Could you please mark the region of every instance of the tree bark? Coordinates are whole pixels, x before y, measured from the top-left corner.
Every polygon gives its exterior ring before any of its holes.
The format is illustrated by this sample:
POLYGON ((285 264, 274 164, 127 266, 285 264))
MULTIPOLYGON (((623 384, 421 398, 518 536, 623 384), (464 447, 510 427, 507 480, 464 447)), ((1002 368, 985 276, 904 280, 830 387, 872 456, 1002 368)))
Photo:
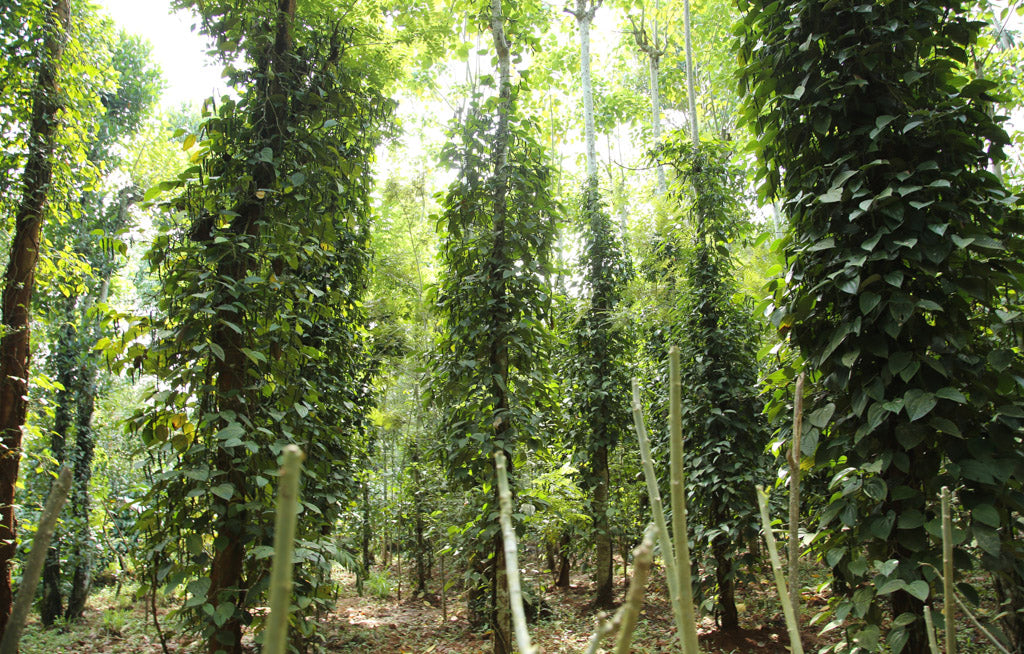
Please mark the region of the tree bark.
POLYGON ((53 176, 53 156, 60 110, 62 105, 57 77, 59 62, 63 55, 66 35, 70 28, 70 0, 56 0, 46 19, 45 55, 37 76, 29 141, 29 152, 23 176, 24 191, 15 219, 15 229, 2 297, 2 339, 0 343, 0 443, 3 453, 0 457, 0 631, 4 631, 11 612, 13 599, 9 567, 16 551, 17 537, 14 516, 14 496, 20 461, 23 427, 25 423, 30 362, 30 308, 39 253, 41 227, 53 176))
MULTIPOLYGON (((510 49, 506 38, 501 0, 491 0, 491 28, 497 56, 499 77, 497 130, 494 139, 495 163, 495 188, 493 202, 493 222, 494 244, 488 272, 495 302, 495 322, 507 325, 512 319, 505 308, 508 291, 504 274, 510 267, 506 254, 509 181, 510 114, 512 109, 510 49)), ((512 633, 510 600, 504 563, 504 551, 499 530, 491 541, 494 554, 490 568, 492 582, 492 641, 494 654, 512 654, 512 633)), ((512 455, 507 440, 511 425, 509 420, 511 404, 507 385, 509 370, 509 344, 505 337, 492 339, 490 357, 490 367, 494 380, 491 393, 495 400, 494 447, 504 449, 511 479, 512 455)), ((497 483, 493 500, 497 506, 497 483)))
POLYGON ((596 477, 593 499, 593 513, 594 521, 596 568, 595 572, 596 590, 594 605, 601 608, 611 608, 614 603, 614 590, 611 531, 607 511, 609 504, 609 485, 608 452, 607 446, 600 446, 593 454, 593 473, 596 477))

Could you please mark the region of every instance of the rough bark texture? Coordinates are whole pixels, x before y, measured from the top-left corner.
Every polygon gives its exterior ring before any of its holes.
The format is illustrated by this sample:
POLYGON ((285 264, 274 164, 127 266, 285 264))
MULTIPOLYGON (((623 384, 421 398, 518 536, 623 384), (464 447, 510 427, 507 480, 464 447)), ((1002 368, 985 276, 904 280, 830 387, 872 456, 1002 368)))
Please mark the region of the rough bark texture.
POLYGON ((13 601, 10 576, 10 567, 17 543, 14 515, 14 498, 20 460, 23 427, 26 418, 30 349, 29 313, 34 287, 35 270, 38 259, 41 227, 53 175, 53 155, 61 101, 56 72, 64 50, 65 36, 70 28, 70 0, 56 0, 47 22, 46 53, 37 76, 27 162, 25 167, 23 197, 18 207, 2 299, 2 339, 0 343, 0 439, 2 443, 0 459, 0 631, 6 628, 13 601))

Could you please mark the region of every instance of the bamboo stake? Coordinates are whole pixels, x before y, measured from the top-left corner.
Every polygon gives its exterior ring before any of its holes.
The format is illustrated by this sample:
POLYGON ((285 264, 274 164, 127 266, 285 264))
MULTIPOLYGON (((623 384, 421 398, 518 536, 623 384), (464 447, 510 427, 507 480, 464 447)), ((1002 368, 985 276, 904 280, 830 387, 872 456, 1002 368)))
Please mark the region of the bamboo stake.
POLYGON ((618 629, 615 654, 628 651, 638 617, 646 583, 652 566, 654 541, 658 531, 656 526, 651 522, 645 531, 643 542, 634 551, 634 572, 624 603, 611 619, 599 619, 594 632, 589 640, 585 654, 597 654, 602 639, 618 629), (634 613, 631 617, 626 615, 627 611, 634 613))
POLYGON ((616 639, 615 654, 629 654, 632 637, 637 623, 646 585, 652 565, 655 527, 650 524, 645 532, 641 545, 637 547, 634 553, 634 572, 624 604, 618 611, 618 615, 621 625, 616 639))
POLYGON ((791 643, 791 650, 793 654, 803 654, 803 649, 798 627, 791 604, 788 600, 788 594, 786 588, 786 582, 774 535, 772 531, 770 519, 768 514, 767 503, 768 494, 761 485, 757 485, 756 489, 762 524, 763 531, 768 548, 776 585, 787 626, 791 643))
POLYGON ((943 486, 941 492, 942 541, 943 545, 943 586, 944 592, 943 611, 945 623, 945 642, 946 654, 956 654, 955 628, 953 620, 955 607, 953 581, 953 546, 950 504, 950 492, 948 487, 943 486))
POLYGON ((803 395, 805 379, 805 373, 801 372, 797 378, 794 401, 793 438, 788 459, 790 470, 789 501, 789 540, 788 545, 789 567, 789 598, 795 618, 799 622, 801 609, 800 605, 799 566, 800 549, 799 532, 801 474, 801 448, 803 409, 803 395))
POLYGON ((657 480, 654 469, 649 440, 640 402, 639 386, 635 377, 632 381, 632 410, 638 438, 643 468, 651 506, 653 520, 658 532, 658 541, 661 548, 666 570, 666 577, 678 635, 681 643, 684 623, 677 578, 675 571, 675 560, 674 551, 667 527, 657 480))
POLYGON ((504 454, 499 450, 495 455, 496 469, 499 491, 500 519, 511 608, 513 627, 518 648, 522 654, 536 654, 539 650, 531 645, 523 604, 522 592, 520 583, 516 536, 512 521, 511 493, 509 488, 504 454))
POLYGON ((678 347, 673 345, 669 350, 670 368, 670 442, 671 498, 673 514, 673 539, 675 543, 677 584, 678 588, 684 629, 680 636, 684 654, 697 654, 700 650, 697 636, 693 600, 691 570, 688 537, 684 480, 685 474, 685 466, 682 442, 681 417, 681 400, 680 357, 678 347))
POLYGON ((924 618, 926 625, 928 643, 931 654, 942 654, 938 646, 938 645, 935 633, 934 623, 929 606, 925 605, 923 608, 924 614, 924 618))
POLYGON ((0 642, 0 654, 17 654, 20 639, 32 605, 40 578, 48 549, 53 536, 59 515, 68 497, 72 481, 72 470, 65 465, 52 486, 41 515, 37 531, 25 565, 22 581, 18 590, 9 619, 0 642))
POLYGON ((284 654, 287 650, 287 637, 292 587, 293 556, 297 517, 299 484, 303 451, 297 445, 288 445, 283 450, 283 460, 279 484, 275 531, 275 552, 271 570, 270 591, 270 617, 265 633, 263 650, 265 654, 284 654))

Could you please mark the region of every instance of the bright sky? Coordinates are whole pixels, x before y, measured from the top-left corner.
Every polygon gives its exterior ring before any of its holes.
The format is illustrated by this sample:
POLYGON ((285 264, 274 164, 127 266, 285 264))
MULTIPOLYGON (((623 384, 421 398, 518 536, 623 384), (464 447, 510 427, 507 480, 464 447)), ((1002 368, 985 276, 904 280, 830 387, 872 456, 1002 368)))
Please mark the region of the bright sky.
POLYGON ((204 38, 190 29, 194 21, 188 12, 171 13, 168 0, 96 0, 102 11, 111 16, 116 23, 130 33, 137 34, 149 40, 153 46, 153 57, 160 67, 167 85, 162 101, 163 107, 174 107, 184 103, 198 103, 215 92, 223 92, 224 86, 220 78, 220 67, 214 64, 206 55, 207 46, 204 38))

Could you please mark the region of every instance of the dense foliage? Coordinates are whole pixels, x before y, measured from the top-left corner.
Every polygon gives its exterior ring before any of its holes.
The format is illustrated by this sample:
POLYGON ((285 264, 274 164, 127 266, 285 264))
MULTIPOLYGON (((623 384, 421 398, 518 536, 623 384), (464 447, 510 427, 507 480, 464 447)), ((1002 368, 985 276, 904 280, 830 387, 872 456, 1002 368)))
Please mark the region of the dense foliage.
POLYGON ((829 504, 820 517, 818 547, 846 592, 836 608, 858 646, 874 650, 881 633, 881 605, 888 602, 894 624, 886 639, 893 651, 927 652, 921 608, 937 588, 937 498, 942 485, 956 490, 963 505, 963 534, 977 543, 982 566, 996 576, 1012 637, 1017 641, 1022 571, 1013 518, 1020 509, 1022 391, 1017 319, 1021 273, 1021 206, 988 166, 999 159, 1008 138, 986 107, 999 97, 993 83, 974 76, 970 65, 981 23, 972 20, 963 2, 927 1, 842 5, 813 1, 782 3, 744 2, 742 79, 748 100, 747 120, 757 132, 764 192, 780 197, 794 229, 783 245, 790 268, 776 285, 777 302, 770 319, 800 348, 810 369, 820 375, 821 401, 834 409, 831 426, 819 442, 815 458, 831 478, 829 504))

